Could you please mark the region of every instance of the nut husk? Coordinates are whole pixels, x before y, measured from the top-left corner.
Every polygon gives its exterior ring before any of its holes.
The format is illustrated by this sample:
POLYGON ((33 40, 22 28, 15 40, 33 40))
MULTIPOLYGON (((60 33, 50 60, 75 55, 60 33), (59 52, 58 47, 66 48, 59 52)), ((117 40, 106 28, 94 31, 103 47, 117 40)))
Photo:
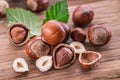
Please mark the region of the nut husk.
POLYGON ((15 46, 21 46, 25 44, 30 38, 30 32, 29 28, 25 25, 20 23, 16 23, 12 25, 11 25, 8 30, 7 32, 8 36, 8 38, 12 45, 13 44, 15 46), (16 29, 16 30, 15 31, 15 29, 16 29), (12 32, 11 33, 11 31, 12 31, 12 32), (19 41, 20 40, 22 41, 19 41))
POLYGON ((82 53, 79 55, 79 60, 81 67, 85 69, 85 70, 89 70, 93 68, 94 66, 95 68, 95 65, 100 59, 102 57, 100 53, 93 51, 86 51, 82 53))
POLYGON ((33 59, 37 59, 42 56, 45 56, 49 54, 51 50, 50 45, 46 43, 43 41, 42 40, 40 36, 36 36, 34 37, 27 42, 26 47, 26 52, 28 55, 29 56, 33 59))
POLYGON ((53 54, 54 68, 57 69, 61 69, 65 68, 69 66, 75 61, 76 57, 76 55, 73 49, 73 47, 72 49, 69 45, 62 43, 58 45, 54 48, 53 53, 53 54), (58 60, 59 62, 57 62, 58 60), (68 52, 69 52, 69 53, 68 54, 68 52), (71 53, 72 53, 72 54, 71 55, 71 53), (58 55, 57 56, 57 54, 58 54, 58 55), (59 61, 59 60, 60 60, 61 61, 59 61))

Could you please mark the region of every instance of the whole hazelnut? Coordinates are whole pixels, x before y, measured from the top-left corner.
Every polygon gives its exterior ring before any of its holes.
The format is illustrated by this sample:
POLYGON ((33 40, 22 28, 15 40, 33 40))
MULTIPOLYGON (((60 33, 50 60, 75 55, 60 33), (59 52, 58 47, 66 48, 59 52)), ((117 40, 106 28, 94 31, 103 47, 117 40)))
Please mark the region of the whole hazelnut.
POLYGON ((4 17, 6 14, 6 9, 10 7, 9 6, 8 2, 4 0, 0 0, 0 18, 4 17))
POLYGON ((53 53, 53 57, 54 65, 55 69, 60 69, 65 68, 69 66, 75 61, 76 55, 74 51, 69 45, 61 43, 61 44, 58 45, 54 48, 53 53))
POLYGON ((86 34, 84 30, 80 28, 74 28, 71 32, 71 38, 76 41, 82 42, 83 43, 84 42, 86 38, 86 34))
POLYGON ((71 31, 70 27, 66 24, 62 22, 59 22, 64 29, 66 33, 66 37, 63 42, 66 42, 68 39, 71 31))
POLYGON ((27 0, 27 2, 26 3, 29 9, 36 12, 40 12, 46 10, 48 8, 49 4, 49 0, 27 0))
POLYGON ((110 40, 112 35, 111 31, 108 27, 107 25, 92 25, 88 30, 88 38, 91 44, 98 46, 101 46, 107 44, 110 40))
POLYGON ((92 8, 87 5, 83 4, 85 5, 81 5, 77 7, 74 11, 72 17, 72 21, 73 19, 74 24, 80 27, 84 27, 91 23, 91 21, 92 21, 94 16, 94 12, 92 8))
POLYGON ((26 25, 17 23, 18 24, 14 24, 9 27, 8 32, 8 36, 11 43, 15 46, 21 46, 25 44, 29 39, 30 38, 29 35, 29 30, 27 26, 26 25))
POLYGON ((47 43, 51 45, 56 45, 60 43, 61 42, 63 42, 67 35, 66 36, 66 32, 59 22, 55 20, 51 20, 47 22, 43 25, 42 30, 42 39, 47 43))
POLYGON ((42 40, 40 36, 36 36, 34 37, 27 42, 26 47, 26 52, 28 55, 29 56, 34 59, 38 59, 39 57, 44 56, 49 54, 51 49, 50 46, 51 45, 49 45, 43 41, 42 40))

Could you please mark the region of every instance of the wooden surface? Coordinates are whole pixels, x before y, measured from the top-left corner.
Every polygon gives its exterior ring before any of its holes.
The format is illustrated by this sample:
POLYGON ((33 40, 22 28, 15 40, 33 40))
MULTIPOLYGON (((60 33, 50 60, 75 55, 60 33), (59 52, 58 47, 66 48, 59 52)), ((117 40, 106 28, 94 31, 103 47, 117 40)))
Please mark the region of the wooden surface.
MULTIPOLYGON (((95 3, 95 0, 94 1, 87 4, 92 7, 95 11, 95 17, 92 23, 96 24, 107 23, 112 31, 112 38, 110 42, 106 45, 102 47, 95 47, 90 44, 89 44, 88 40, 86 40, 85 45, 86 49, 89 50, 94 50, 99 52, 102 54, 102 58, 96 68, 90 71, 84 71, 82 68, 81 70, 79 63, 77 58, 75 62, 72 66, 71 66, 65 69, 59 70, 55 70, 53 67, 50 71, 43 73, 42 73, 37 69, 33 60, 27 56, 25 52, 24 47, 18 47, 18 48, 11 45, 8 40, 6 32, 8 28, 7 27, 7 22, 6 18, 1 20, 4 20, 4 22, 0 24, 0 80, 120 80, 120 0, 112 0, 96 1, 95 3), (12 63, 15 58, 17 58, 18 57, 23 57, 27 61, 29 66, 30 72, 23 74, 19 74, 15 73, 12 69, 12 63)), ((73 6, 74 5, 79 5, 76 3, 74 3, 74 0, 70 0, 68 2, 69 6, 69 11, 71 15, 76 6, 73 6), (71 4, 72 6, 70 6, 71 4)), ((45 18, 44 17, 44 12, 42 15, 40 12, 39 17, 41 19, 45 18)), ((68 25, 70 26, 74 26, 70 18, 68 25)), ((9 1, 11 0, 7 0, 9 1)), ((76 2, 77 0, 75 0, 76 2)), ((81 1, 79 0, 77 1, 81 1)), ((87 32, 87 29, 86 30, 87 32)))

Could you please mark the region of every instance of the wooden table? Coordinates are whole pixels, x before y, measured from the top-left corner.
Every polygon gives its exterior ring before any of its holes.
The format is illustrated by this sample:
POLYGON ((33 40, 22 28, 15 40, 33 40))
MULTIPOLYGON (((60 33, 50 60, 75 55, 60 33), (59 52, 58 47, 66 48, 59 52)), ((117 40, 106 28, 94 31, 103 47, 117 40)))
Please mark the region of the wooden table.
MULTIPOLYGON (((110 42, 106 45, 101 47, 96 47, 92 46, 86 39, 85 46, 87 50, 92 50, 100 52, 102 54, 102 58, 99 63, 97 67, 95 69, 88 71, 84 71, 82 68, 81 70, 79 63, 77 58, 75 62, 72 66, 71 66, 65 69, 59 70, 55 70, 53 67, 50 71, 43 73, 42 73, 36 68, 34 60, 33 60, 27 56, 25 52, 24 47, 15 47, 10 44, 8 40, 6 32, 8 28, 7 27, 7 22, 6 18, 2 19, 4 20, 4 22, 0 24, 0 80, 120 80, 120 0, 102 0, 98 1, 94 0, 68 0, 69 9, 70 15, 78 4, 86 3, 94 9, 95 13, 95 17, 92 23, 96 24, 107 23, 112 32, 112 38, 110 42), (23 57, 28 63, 30 71, 28 73, 20 74, 15 73, 12 69, 12 63, 15 58, 17 58, 18 57, 23 57)), ((17 0, 13 0, 14 2, 14 6, 17 4, 25 5, 24 4, 24 0, 17 0), (21 3, 18 3, 19 2, 21 3)), ((37 15, 40 17, 38 18, 43 19, 44 17, 44 12, 37 15)), ((68 24, 69 26, 73 26, 73 24, 70 17, 69 23, 68 24)), ((12 0, 8 0, 10 4, 13 4, 12 0)), ((52 1, 51 4, 53 3, 52 1)), ((19 6, 21 5, 17 5, 19 6)), ((86 30, 87 32, 87 29, 86 30)))

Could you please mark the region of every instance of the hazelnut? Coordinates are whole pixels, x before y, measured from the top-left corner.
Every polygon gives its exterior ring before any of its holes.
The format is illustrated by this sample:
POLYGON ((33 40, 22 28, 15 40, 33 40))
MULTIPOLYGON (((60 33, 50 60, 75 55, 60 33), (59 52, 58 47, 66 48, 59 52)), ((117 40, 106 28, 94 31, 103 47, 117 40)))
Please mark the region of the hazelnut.
POLYGON ((82 42, 83 43, 84 42, 86 38, 86 34, 84 30, 80 28, 74 28, 71 33, 71 38, 76 41, 82 42))
POLYGON ((27 42, 26 47, 26 52, 28 55, 29 56, 34 59, 36 59, 42 56, 48 55, 50 52, 50 48, 51 50, 50 46, 51 45, 49 45, 43 41, 42 40, 40 36, 36 36, 34 37, 27 42))
POLYGON ((27 2, 26 3, 29 9, 35 12, 39 12, 43 11, 47 9, 49 5, 49 0, 27 0, 27 2))
POLYGON ((8 2, 4 0, 0 0, 0 18, 4 17, 6 14, 6 9, 10 7, 9 6, 8 2))
POLYGON ((40 57, 40 58, 36 60, 36 66, 41 72, 45 72, 51 69, 52 67, 53 62, 52 61, 52 56, 44 56, 40 57))
POLYGON ((80 54, 86 51, 86 50, 83 44, 79 42, 71 42, 70 45, 74 50, 76 54, 80 54))
POLYGON ((58 45, 54 48, 53 53, 53 57, 54 65, 55 69, 60 69, 65 68, 69 66, 75 61, 76 55, 74 51, 69 45, 65 44, 64 45, 63 43, 58 45))
POLYGON ((29 71, 27 62, 22 58, 16 58, 14 61, 12 66, 14 71, 20 73, 29 71))
POLYGON ((81 67, 85 69, 85 70, 89 70, 93 68, 94 66, 95 68, 95 65, 101 58, 102 57, 100 53, 93 51, 86 51, 82 53, 79 55, 79 60, 81 67))
POLYGON ((60 43, 61 42, 63 42, 66 37, 66 32, 59 22, 55 20, 51 20, 47 22, 43 25, 42 30, 42 39, 47 43, 51 45, 56 45, 60 43))
POLYGON ((101 46, 107 44, 110 40, 112 35, 111 31, 107 26, 103 25, 92 25, 88 30, 88 36, 90 43, 94 44, 92 45, 101 46))
POLYGON ((91 23, 91 21, 92 21, 94 16, 94 12, 92 8, 87 5, 83 4, 85 5, 81 5, 77 7, 74 11, 72 17, 72 21, 73 19, 74 24, 80 27, 84 27, 91 23))
POLYGON ((59 22, 64 29, 66 33, 66 37, 63 42, 66 42, 68 40, 71 30, 69 26, 66 26, 68 25, 62 22, 59 22))
POLYGON ((27 26, 26 25, 17 23, 18 24, 14 24, 9 27, 8 32, 8 36, 11 43, 15 46, 21 46, 25 44, 29 39, 29 30, 27 26))

